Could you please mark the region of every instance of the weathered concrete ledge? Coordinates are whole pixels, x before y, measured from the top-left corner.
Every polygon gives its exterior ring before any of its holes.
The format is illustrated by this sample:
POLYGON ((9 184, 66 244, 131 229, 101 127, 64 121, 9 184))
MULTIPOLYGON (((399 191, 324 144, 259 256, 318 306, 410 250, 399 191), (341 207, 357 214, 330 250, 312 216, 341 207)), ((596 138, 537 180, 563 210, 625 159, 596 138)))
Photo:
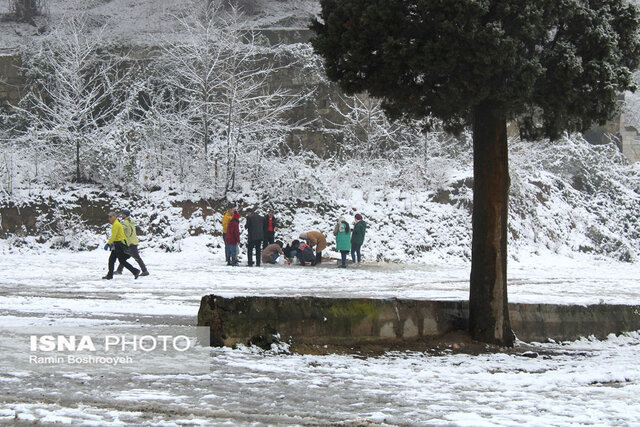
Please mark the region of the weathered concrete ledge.
MULTIPOLYGON (((407 343, 436 337, 456 331, 466 331, 468 323, 468 303, 464 301, 438 301, 390 299, 294 297, 242 297, 226 298, 214 295, 203 296, 198 316, 198 326, 210 326, 211 342, 214 346, 231 346, 238 343, 259 342, 269 344, 270 336, 279 334, 281 341, 299 344, 332 345, 350 345, 368 343, 407 343)), ((589 306, 545 304, 509 304, 512 327, 517 337, 524 342, 555 340, 570 340, 593 335, 601 339, 612 333, 640 330, 640 306, 599 304, 589 306)))

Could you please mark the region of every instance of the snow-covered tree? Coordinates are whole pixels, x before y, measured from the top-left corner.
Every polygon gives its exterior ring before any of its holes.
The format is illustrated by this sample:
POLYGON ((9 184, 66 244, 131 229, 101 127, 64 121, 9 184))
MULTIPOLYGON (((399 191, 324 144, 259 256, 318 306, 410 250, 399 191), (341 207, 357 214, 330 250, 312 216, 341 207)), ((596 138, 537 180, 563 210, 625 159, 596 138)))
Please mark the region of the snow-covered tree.
POLYGON ((165 102, 163 121, 173 124, 179 139, 186 143, 195 142, 202 147, 202 156, 207 176, 225 193, 234 188, 239 174, 248 175, 254 180, 261 174, 261 157, 270 153, 290 129, 282 115, 295 107, 302 95, 293 96, 274 84, 274 76, 285 65, 278 65, 278 47, 269 47, 245 21, 236 8, 221 8, 217 2, 209 1, 201 13, 193 13, 181 20, 185 35, 178 41, 166 43, 159 61, 160 78, 156 86, 178 100, 172 103, 165 102))
POLYGON ((507 131, 507 120, 517 118, 522 132, 529 137, 549 136, 556 139, 566 130, 586 130, 596 123, 602 124, 612 117, 617 108, 617 94, 633 88, 632 71, 640 65, 639 10, 626 0, 594 1, 509 0, 471 1, 404 1, 370 2, 366 0, 321 0, 322 12, 312 26, 317 36, 312 40, 315 50, 325 58, 327 75, 348 93, 367 92, 384 100, 385 111, 393 117, 437 117, 453 131, 469 126, 473 130, 474 182, 472 257, 470 288, 470 332, 475 339, 512 346, 515 337, 510 327, 507 300, 507 232, 509 181, 507 131))
POLYGON ((364 93, 351 96, 341 96, 330 106, 337 114, 339 121, 331 123, 341 134, 342 142, 340 146, 341 154, 349 157, 356 156, 360 158, 370 159, 384 157, 393 157, 393 151, 397 146, 399 135, 399 125, 391 123, 384 113, 381 105, 381 101, 373 98, 364 93))
MULTIPOLYGON (((432 118, 392 121, 385 115, 381 100, 371 97, 365 93, 351 96, 339 96, 330 105, 336 119, 328 121, 332 131, 340 141, 338 148, 338 160, 349 163, 349 168, 362 176, 375 174, 380 175, 381 168, 403 170, 403 187, 408 188, 420 188, 435 189, 444 184, 447 175, 446 171, 468 153, 468 144, 464 145, 465 137, 456 138, 444 131, 436 119, 432 118), (389 163, 393 163, 394 167, 389 167, 389 163)), ((375 178, 368 183, 376 183, 375 178)))
MULTIPOLYGON (((61 161, 62 171, 58 170, 56 174, 66 174, 73 165, 75 181, 81 182, 89 180, 96 147, 105 148, 104 141, 125 117, 128 93, 125 83, 131 67, 123 67, 123 57, 110 51, 102 39, 102 31, 88 33, 88 20, 84 14, 66 18, 49 34, 23 48, 21 54, 23 69, 28 79, 28 93, 14 109, 16 114, 26 125, 21 130, 21 139, 25 145, 41 145, 43 154, 54 157, 61 161)), ((115 146, 106 149, 115 151, 115 146)))

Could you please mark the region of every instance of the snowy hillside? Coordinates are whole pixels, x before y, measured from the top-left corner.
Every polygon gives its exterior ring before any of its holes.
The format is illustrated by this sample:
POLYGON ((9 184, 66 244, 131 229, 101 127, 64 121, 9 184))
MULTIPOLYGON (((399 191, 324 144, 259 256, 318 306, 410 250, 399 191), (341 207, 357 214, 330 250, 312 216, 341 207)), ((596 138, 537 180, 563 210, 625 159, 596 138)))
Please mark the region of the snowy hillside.
MULTIPOLYGON (((220 251, 220 218, 228 203, 274 210, 284 224, 278 237, 287 241, 304 231, 317 229, 329 235, 337 218, 362 213, 369 227, 363 252, 368 261, 422 262, 470 258, 472 187, 472 160, 469 134, 454 138, 437 129, 423 135, 421 122, 389 123, 378 102, 366 97, 343 97, 330 91, 319 59, 305 42, 273 47, 248 29, 304 30, 319 6, 315 1, 244 0, 244 17, 224 9, 208 20, 185 3, 123 0, 71 2, 58 0, 46 2, 45 16, 36 18, 36 25, 0 21, 0 48, 21 48, 27 73, 26 94, 18 107, 0 115, 0 208, 31 207, 41 214, 30 229, 13 228, 3 217, 3 250, 39 249, 52 247, 95 248, 104 240, 107 211, 130 208, 143 234, 142 247, 176 252, 189 237, 204 236, 209 251, 220 251), (141 61, 119 54, 112 41, 131 46, 156 46, 158 51, 141 61), (81 91, 64 84, 77 79, 91 82, 81 91), (308 121, 292 123, 292 111, 303 112, 308 121), (298 93, 272 84, 285 79, 298 93), (324 149, 322 156, 308 148, 314 144, 324 149), (83 52, 83 61, 73 61, 77 51, 83 52)), ((511 140, 510 256, 533 253, 586 254, 625 261, 637 261, 640 254, 640 185, 638 165, 629 165, 612 145, 590 146, 577 134, 552 143, 511 140)))
MULTIPOLYGON (((361 213, 369 226, 363 252, 366 261, 421 262, 469 259, 471 235, 472 174, 469 156, 463 155, 457 159, 432 158, 431 184, 417 184, 411 176, 411 165, 389 165, 357 174, 349 164, 337 165, 326 160, 307 173, 319 179, 311 190, 300 185, 301 180, 281 181, 272 188, 245 186, 244 190, 227 196, 231 202, 242 208, 252 205, 263 214, 272 207, 284 225, 276 237, 286 241, 297 237, 299 233, 315 229, 329 235, 330 250, 336 241, 330 233, 337 218, 344 215, 351 222, 355 213, 361 213)), ((587 254, 624 261, 637 261, 639 254, 639 237, 640 183, 637 165, 628 165, 613 147, 592 147, 578 136, 553 144, 512 142, 512 185, 510 205, 510 256, 516 258, 530 254, 587 254)), ((5 207, 10 199, 19 206, 40 206, 41 215, 35 231, 29 237, 14 232, 3 244, 3 251, 42 250, 48 247, 94 248, 103 243, 108 227, 105 214, 109 210, 130 209, 142 233, 142 247, 179 252, 188 238, 197 236, 203 250, 221 254, 220 221, 227 202, 207 199, 206 192, 189 192, 170 190, 142 191, 135 196, 126 196, 116 191, 104 191, 94 186, 68 184, 59 190, 23 189, 4 201, 5 207), (99 213, 88 222, 79 215, 79 206, 88 202, 99 213)))

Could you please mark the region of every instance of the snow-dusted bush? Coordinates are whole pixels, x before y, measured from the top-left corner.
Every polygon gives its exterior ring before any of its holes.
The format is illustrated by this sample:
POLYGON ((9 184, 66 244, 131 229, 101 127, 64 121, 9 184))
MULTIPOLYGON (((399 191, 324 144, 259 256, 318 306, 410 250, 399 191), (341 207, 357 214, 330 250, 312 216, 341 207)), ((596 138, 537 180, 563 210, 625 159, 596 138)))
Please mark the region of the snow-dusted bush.
POLYGON ((100 242, 100 238, 88 229, 85 222, 79 214, 70 211, 66 211, 59 207, 54 207, 49 215, 43 215, 39 217, 36 223, 36 228, 39 234, 38 239, 39 242, 49 244, 51 248, 56 249, 87 250, 96 248, 100 242))
POLYGON ((611 256, 626 261, 636 260, 639 252, 640 224, 637 213, 640 209, 640 178, 637 165, 630 165, 614 144, 594 146, 585 141, 580 135, 571 135, 554 142, 546 141, 530 142, 512 141, 511 148, 512 153, 510 215, 510 225, 512 241, 516 247, 528 246, 543 247, 556 251, 579 251, 611 256))

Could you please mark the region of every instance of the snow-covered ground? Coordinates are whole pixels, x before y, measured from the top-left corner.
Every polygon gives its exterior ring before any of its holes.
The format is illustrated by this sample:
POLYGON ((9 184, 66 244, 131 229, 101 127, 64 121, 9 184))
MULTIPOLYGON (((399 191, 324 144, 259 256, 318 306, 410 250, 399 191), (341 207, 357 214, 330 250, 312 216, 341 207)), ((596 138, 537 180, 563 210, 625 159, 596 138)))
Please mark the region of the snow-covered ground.
MULTIPOLYGON (((309 229, 330 230, 337 216, 363 213, 369 225, 364 259, 411 260, 414 264, 367 263, 342 270, 329 263, 313 268, 266 266, 260 268, 226 267, 214 233, 219 227, 220 211, 206 218, 200 210, 188 218, 166 192, 143 192, 142 197, 131 201, 98 190, 84 193, 100 209, 130 208, 145 231, 141 247, 152 276, 134 280, 128 273, 104 282, 108 254, 101 250, 82 252, 48 249, 57 239, 68 238, 86 248, 102 242, 103 232, 81 228, 81 219, 69 216, 82 194, 55 187, 52 200, 33 200, 35 206, 45 201, 54 210, 51 225, 40 216, 40 236, 11 236, 0 244, 0 329, 103 328, 195 325, 201 296, 208 294, 399 298, 462 300, 468 297, 471 186, 470 157, 450 154, 424 162, 425 179, 415 167, 390 167, 378 168, 353 160, 339 167, 310 169, 306 163, 270 166, 265 170, 299 170, 314 186, 277 187, 282 196, 269 201, 285 225, 280 234, 293 237, 309 229), (299 198, 311 203, 309 207, 293 206, 299 198), (50 241, 36 244, 48 229, 50 241), (179 252, 160 252, 162 247, 179 252)), ((210 374, 196 373, 181 365, 181 374, 150 374, 101 369, 40 371, 37 366, 0 366, 0 423, 115 425, 305 424, 372 425, 640 425, 640 371, 637 367, 640 334, 636 332, 602 341, 586 339, 572 343, 533 344, 539 358, 524 357, 524 352, 472 356, 451 351, 389 353, 379 357, 285 355, 248 349, 214 349, 210 374)), ((509 301, 516 302, 574 304, 620 303, 640 304, 637 170, 618 160, 575 139, 568 138, 560 144, 512 143, 512 205, 510 227, 509 301), (619 263, 612 259, 627 259, 636 263, 619 263)), ((162 0, 102 0, 97 2, 48 0, 46 17, 38 18, 35 25, 5 21, 0 26, 0 53, 9 53, 52 28, 74 9, 86 10, 96 31, 106 24, 108 38, 133 46, 153 46, 181 35, 176 17, 183 13, 187 4, 162 0)), ((306 32, 310 17, 319 11, 315 0, 240 0, 255 28, 306 32)), ((265 206, 265 198, 244 190, 234 199, 243 206, 265 206)), ((29 184, 13 190, 15 202, 30 200, 23 193, 45 196, 47 190, 37 190, 29 184)), ((0 361, 5 362, 13 347, 0 333, 0 361)), ((1 3, 0 14, 8 13, 7 4, 1 3)))
MULTIPOLYGON (((636 332, 602 341, 586 339, 572 343, 535 344, 540 358, 522 357, 522 353, 467 355, 446 351, 435 354, 413 352, 391 353, 378 357, 284 355, 250 349, 216 349, 213 353, 211 374, 148 375, 87 370, 43 375, 34 368, 24 367, 0 373, 0 422, 68 423, 89 425, 128 424, 171 425, 249 424, 430 425, 640 425, 640 374, 637 363, 640 334, 636 332)), ((128 272, 109 281, 99 279, 105 273, 107 253, 101 250, 85 252, 57 251, 6 253, 0 258, 0 311, 4 327, 50 326, 81 327, 99 325, 195 325, 200 298, 209 292, 224 295, 293 295, 391 297, 458 300, 468 298, 469 265, 462 261, 429 265, 367 264, 342 270, 329 263, 318 267, 263 266, 259 268, 225 267, 222 254, 204 248, 205 238, 187 238, 180 253, 141 252, 152 275, 135 280, 128 272)), ((640 304, 639 264, 562 257, 529 256, 509 263, 509 301, 571 304, 610 303, 640 304)))
POLYGON ((550 356, 533 359, 514 355, 492 354, 473 356, 463 354, 438 356, 421 353, 395 353, 368 359, 345 356, 295 356, 258 353, 247 350, 220 349, 216 351, 211 375, 137 375, 123 379, 117 373, 104 377, 91 374, 43 376, 32 373, 3 373, 0 377, 0 387, 4 396, 0 419, 93 425, 121 425, 126 423, 150 425, 266 425, 296 424, 327 425, 517 425, 638 425, 640 421, 640 372, 637 368, 637 354, 640 335, 635 333, 601 342, 585 340, 562 346, 546 344, 540 347, 557 351, 550 356))

